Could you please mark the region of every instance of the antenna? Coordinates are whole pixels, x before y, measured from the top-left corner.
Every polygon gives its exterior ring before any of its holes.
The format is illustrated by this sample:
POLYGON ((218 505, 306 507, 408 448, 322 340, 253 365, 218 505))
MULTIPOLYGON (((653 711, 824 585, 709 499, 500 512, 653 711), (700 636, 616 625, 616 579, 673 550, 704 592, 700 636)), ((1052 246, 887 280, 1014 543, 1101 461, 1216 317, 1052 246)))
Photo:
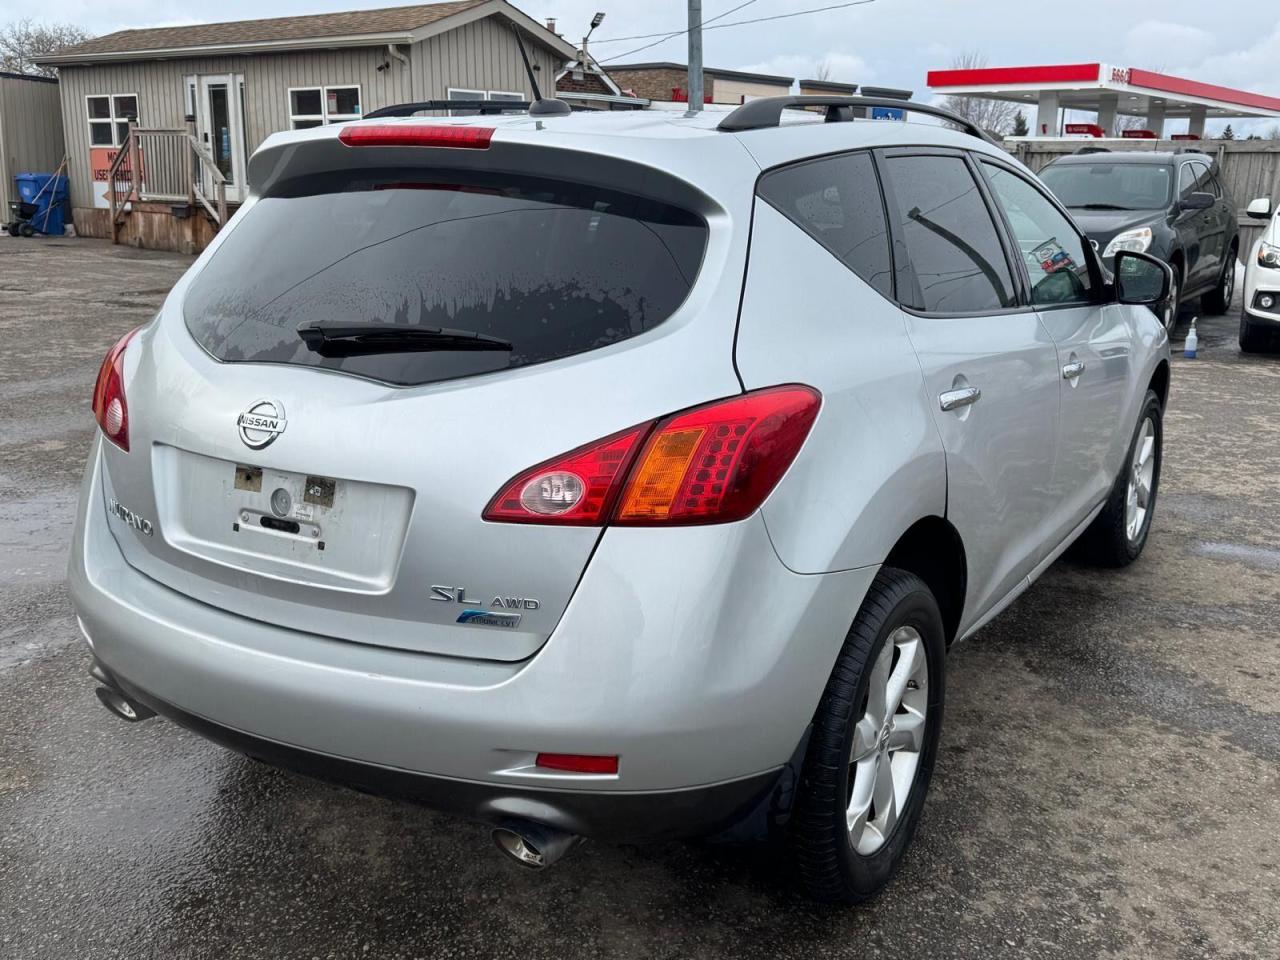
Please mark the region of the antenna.
POLYGON ((572 112, 568 103, 557 99, 543 99, 537 81, 524 44, 519 26, 513 22, 512 27, 529 81, 533 90, 534 100, 529 109, 530 116, 549 115, 566 115, 572 112))

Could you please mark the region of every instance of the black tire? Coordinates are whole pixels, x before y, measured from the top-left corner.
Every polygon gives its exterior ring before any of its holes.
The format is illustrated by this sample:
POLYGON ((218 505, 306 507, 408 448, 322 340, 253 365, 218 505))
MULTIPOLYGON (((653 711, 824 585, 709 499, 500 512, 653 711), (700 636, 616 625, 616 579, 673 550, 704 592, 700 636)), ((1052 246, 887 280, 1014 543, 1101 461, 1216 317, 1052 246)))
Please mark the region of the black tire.
POLYGON ((1103 510, 1081 537, 1076 553, 1081 559, 1099 566, 1118 568, 1131 564, 1141 555, 1148 537, 1157 502, 1162 461, 1163 413, 1158 395, 1149 389, 1142 407, 1122 467, 1103 510), (1150 419, 1154 428, 1154 463, 1146 512, 1135 535, 1131 538, 1128 531, 1127 505, 1130 479, 1135 450, 1144 425, 1150 419))
POLYGON ((1216 287, 1202 297, 1202 307, 1205 312, 1212 315, 1225 315, 1229 310, 1234 293, 1235 279, 1235 266, 1238 257, 1236 245, 1233 243, 1216 287))
POLYGON ((1170 264, 1173 271, 1173 283, 1170 296, 1164 309, 1164 313, 1161 318, 1167 332, 1171 336, 1177 325, 1177 321, 1181 306, 1181 294, 1183 287, 1182 269, 1179 263, 1175 262, 1170 264))
POLYGON ((20 230, 22 236, 28 238, 33 237, 35 233, 35 229, 33 225, 29 223, 21 223, 20 230))
POLYGON ((1246 315, 1242 314, 1240 323, 1239 342, 1241 351, 1247 353, 1254 353, 1261 352, 1268 346, 1269 338, 1269 331, 1250 323, 1246 315))
POLYGON ((891 881, 916 830, 934 765, 943 710, 945 675, 945 633, 937 602, 925 583, 913 574, 886 566, 878 573, 847 636, 817 709, 786 838, 808 896, 823 902, 859 903, 875 896, 891 881), (851 762, 855 727, 866 711, 870 678, 879 653, 892 635, 906 625, 919 632, 928 670, 923 738, 912 784, 897 821, 878 850, 866 856, 855 851, 845 819, 852 789, 851 762))
POLYGON ((21 225, 19 221, 15 220, 7 225, 7 230, 10 236, 16 237, 20 235, 20 231, 21 225))

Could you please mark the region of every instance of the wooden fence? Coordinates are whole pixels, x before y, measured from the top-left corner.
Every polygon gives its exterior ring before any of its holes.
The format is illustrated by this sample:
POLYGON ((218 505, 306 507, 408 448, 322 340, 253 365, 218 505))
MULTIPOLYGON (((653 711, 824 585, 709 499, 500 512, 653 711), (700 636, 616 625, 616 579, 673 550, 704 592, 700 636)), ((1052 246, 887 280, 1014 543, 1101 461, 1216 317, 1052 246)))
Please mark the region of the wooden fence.
MULTIPOLYGON (((1248 218, 1244 210, 1252 200, 1261 197, 1271 197, 1274 205, 1280 204, 1280 141, 1203 141, 1197 142, 1138 140, 1109 140, 1101 144, 1113 150, 1154 152, 1190 148, 1200 150, 1218 161, 1225 187, 1236 204, 1241 243, 1240 248, 1241 257, 1245 257, 1266 226, 1266 222, 1248 218)), ((1057 157, 1074 152, 1091 141, 1007 141, 1003 147, 1037 172, 1057 157)))

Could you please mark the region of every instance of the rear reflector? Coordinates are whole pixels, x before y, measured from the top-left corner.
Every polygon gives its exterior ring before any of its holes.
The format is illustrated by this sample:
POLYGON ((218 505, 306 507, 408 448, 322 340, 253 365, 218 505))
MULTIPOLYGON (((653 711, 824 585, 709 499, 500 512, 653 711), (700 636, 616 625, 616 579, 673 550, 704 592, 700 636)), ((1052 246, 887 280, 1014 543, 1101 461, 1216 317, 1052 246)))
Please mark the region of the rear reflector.
POLYGON ((123 382, 123 357, 128 344, 141 328, 137 328, 124 335, 108 352, 101 364, 93 392, 92 405, 95 417, 106 438, 125 451, 129 451, 128 409, 123 382))
POLYGON ((538 753, 535 766, 541 768, 569 772, 592 774, 617 774, 619 765, 617 756, 562 754, 554 753, 538 753))
POLYGON ((489 148, 494 128, 472 126, 429 125, 406 123, 366 126, 353 126, 345 128, 339 134, 339 141, 348 146, 399 146, 485 149, 489 148))
POLYGON ((758 509, 789 467, 805 441, 821 405, 820 393, 808 386, 790 385, 756 391, 688 410, 658 422, 639 425, 539 465, 515 477, 490 503, 482 515, 488 521, 588 525, 616 524, 634 526, 719 523, 743 519, 758 509))

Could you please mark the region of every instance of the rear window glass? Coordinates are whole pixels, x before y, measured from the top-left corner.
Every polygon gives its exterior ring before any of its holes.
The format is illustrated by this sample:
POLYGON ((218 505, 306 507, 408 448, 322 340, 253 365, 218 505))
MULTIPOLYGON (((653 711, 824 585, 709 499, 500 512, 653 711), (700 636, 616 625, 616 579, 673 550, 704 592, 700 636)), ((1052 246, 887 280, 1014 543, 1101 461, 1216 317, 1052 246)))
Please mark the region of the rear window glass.
POLYGON ((764 176, 759 188, 759 194, 885 297, 892 297, 892 277, 888 229, 879 185, 871 158, 862 152, 806 162, 781 169, 764 176))
POLYGON ((707 227, 702 217, 661 202, 596 187, 507 176, 426 174, 419 170, 303 179, 253 205, 193 282, 184 302, 185 321, 194 338, 219 360, 299 364, 332 369, 397 384, 420 384, 539 363, 585 352, 641 334, 666 320, 684 301, 696 277, 706 245, 707 227), (357 355, 320 356, 299 337, 299 324, 385 325, 467 332, 511 342, 511 350, 464 350, 449 346, 357 355))

